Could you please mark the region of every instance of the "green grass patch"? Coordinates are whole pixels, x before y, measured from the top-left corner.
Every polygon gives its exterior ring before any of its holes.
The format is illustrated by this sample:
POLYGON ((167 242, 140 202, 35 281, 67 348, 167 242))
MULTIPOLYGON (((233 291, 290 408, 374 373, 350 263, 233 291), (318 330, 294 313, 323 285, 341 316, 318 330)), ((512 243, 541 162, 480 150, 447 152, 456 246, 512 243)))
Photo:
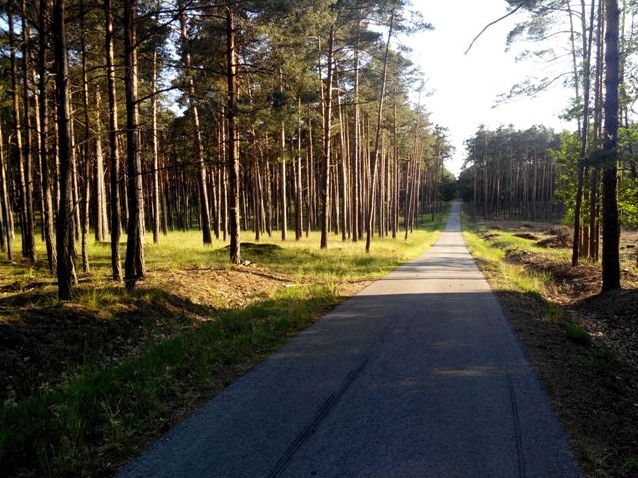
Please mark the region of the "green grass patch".
POLYGON ((28 464, 41 472, 57 476, 73 476, 91 474, 96 470, 112 470, 107 462, 115 456, 121 459, 132 456, 138 451, 141 437, 155 435, 162 424, 168 425, 173 412, 189 403, 202 400, 210 393, 222 387, 255 362, 258 358, 282 345, 290 334, 310 324, 316 316, 334 306, 341 300, 334 287, 306 285, 282 289, 269 299, 240 310, 215 311, 215 320, 197 329, 188 331, 151 347, 138 357, 125 360, 120 365, 110 368, 85 367, 56 389, 34 395, 17 403, 7 403, 0 411, 0 468, 18 471, 22 465, 28 464))
MULTIPOLYGON (((496 279, 505 290, 511 289, 520 292, 542 295, 546 293, 550 279, 549 274, 529 270, 517 264, 506 262, 506 249, 497 244, 492 244, 481 237, 481 232, 470 224, 464 216, 464 236, 466 243, 472 254, 481 264, 485 271, 497 273, 496 279)), ((516 239, 525 240, 513 237, 516 239)))
POLYGON ((538 303, 543 305, 545 312, 543 319, 547 322, 560 325, 568 338, 574 342, 588 346, 591 342, 591 336, 581 327, 571 321, 563 307, 556 303, 547 300, 547 296, 553 292, 552 277, 548 272, 526 268, 514 262, 507 261, 507 254, 527 251, 531 251, 551 257, 558 261, 567 260, 566 251, 560 250, 550 250, 536 246, 533 240, 518 237, 512 232, 489 230, 477 227, 473 224, 468 216, 464 213, 462 218, 465 241, 471 253, 479 262, 482 268, 489 276, 493 285, 502 291, 522 293, 535 299, 538 303), (482 238, 486 235, 493 235, 492 241, 482 238))

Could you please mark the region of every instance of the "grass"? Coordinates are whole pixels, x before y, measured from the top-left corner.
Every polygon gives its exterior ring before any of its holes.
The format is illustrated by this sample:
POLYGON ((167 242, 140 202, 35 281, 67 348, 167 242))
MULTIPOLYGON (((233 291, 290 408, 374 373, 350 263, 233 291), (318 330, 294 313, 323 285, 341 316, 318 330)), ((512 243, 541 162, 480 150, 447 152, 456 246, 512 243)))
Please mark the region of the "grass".
POLYGON ((548 249, 536 246, 528 239, 517 237, 514 232, 500 231, 491 231, 473 224, 468 216, 464 212, 463 217, 463 234, 467 245, 471 253, 479 262, 483 271, 487 273, 492 285, 500 291, 512 292, 525 294, 539 302, 545 310, 544 321, 560 324, 567 336, 584 345, 590 344, 583 339, 576 339, 577 333, 576 329, 580 329, 586 334, 579 326, 570 322, 563 308, 546 298, 554 293, 551 274, 545 271, 526 268, 519 264, 507 260, 507 254, 516 254, 530 251, 544 256, 555 261, 567 261, 567 251, 560 249, 548 249), (486 233, 499 235, 491 242, 481 236, 486 233))
MULTIPOLYGON (((380 277, 406 261, 423 253, 438 237, 446 218, 440 217, 411 235, 408 240, 374 239, 371 255, 365 254, 363 243, 342 242, 333 237, 327 250, 318 249, 319 235, 314 233, 298 242, 270 239, 260 242, 273 247, 258 246, 246 247, 243 256, 265 273, 284 275, 290 278, 290 286, 273 288, 265 297, 257 297, 241 306, 212 306, 195 302, 160 279, 174 271, 197 269, 233 270, 227 264, 227 253, 221 242, 203 248, 198 232, 176 232, 161 238, 160 245, 146 244, 146 258, 149 275, 158 279, 145 282, 131 297, 109 280, 109 245, 91 243, 90 250, 92 272, 89 277, 81 273, 74 303, 60 303, 55 297, 55 282, 42 271, 43 264, 29 270, 18 264, 0 263, 0 314, 11 315, 16 321, 33 309, 71 317, 77 306, 113 321, 121 320, 122 313, 153 316, 161 322, 204 320, 202 325, 177 329, 162 339, 140 343, 141 350, 112 360, 97 353, 65 371, 57 384, 37 389, 27 396, 7 399, 0 409, 0 468, 5 474, 48 476, 109 476, 145 445, 279 347, 294 334, 355 291, 349 284, 380 277)), ((148 336, 154 333, 153 329, 143 331, 148 336)))
POLYGON ((3 468, 9 470, 38 461, 39 471, 56 476, 72 476, 93 474, 100 470, 110 471, 109 462, 114 457, 130 457, 139 451, 140 437, 155 435, 171 422, 172 414, 182 415, 192 400, 197 401, 234 377, 227 369, 236 367, 243 372, 250 367, 255 356, 262 356, 276 349, 294 332, 310 324, 317 313, 335 305, 339 300, 332 289, 326 286, 299 286, 278 291, 269 299, 240 310, 215 311, 217 320, 149 347, 141 356, 125 360, 119 365, 106 369, 94 366, 87 366, 66 383, 53 390, 36 394, 18 403, 6 404, 0 412, 0 446, 3 468))

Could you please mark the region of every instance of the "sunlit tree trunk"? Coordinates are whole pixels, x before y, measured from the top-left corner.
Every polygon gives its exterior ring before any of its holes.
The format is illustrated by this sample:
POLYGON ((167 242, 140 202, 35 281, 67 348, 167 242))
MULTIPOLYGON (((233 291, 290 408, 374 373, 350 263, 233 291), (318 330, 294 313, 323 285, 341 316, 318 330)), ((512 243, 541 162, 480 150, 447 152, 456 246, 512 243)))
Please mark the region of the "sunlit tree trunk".
POLYGON ((198 108, 195 99, 195 87, 192 75, 191 55, 188 50, 187 25, 184 6, 181 0, 179 5, 180 11, 179 19, 180 21, 180 34, 182 53, 182 59, 185 68, 187 77, 187 90, 189 105, 189 111, 192 125, 194 146, 197 163, 198 173, 199 200, 201 225, 204 244, 211 244, 212 240, 210 220, 210 213, 208 203, 208 195, 206 177, 206 166, 204 160, 204 153, 198 108))
POLYGON ((109 148, 110 182, 110 214, 111 236, 111 260, 113 281, 122 281, 121 263, 119 245, 121 236, 120 189, 120 161, 117 140, 118 121, 114 65, 114 41, 112 16, 113 0, 105 0, 104 6, 105 14, 105 35, 106 69, 108 100, 108 126, 109 148))
POLYGON ((234 12, 231 4, 227 3, 225 8, 226 16, 226 58, 228 93, 227 115, 228 127, 228 155, 229 189, 230 202, 229 207, 230 247, 229 251, 231 262, 235 264, 241 263, 240 236, 240 218, 239 209, 240 205, 239 176, 239 147, 237 135, 236 120, 237 74, 237 54, 235 40, 234 12))
POLYGON ((137 98, 137 41, 136 28, 137 0, 126 0, 124 6, 124 37, 125 59, 124 77, 126 101, 127 172, 129 212, 127 230, 127 244, 125 264, 125 283, 127 291, 133 291, 137 281, 144 276, 143 215, 144 211, 141 169, 141 159, 139 153, 138 111, 137 98))

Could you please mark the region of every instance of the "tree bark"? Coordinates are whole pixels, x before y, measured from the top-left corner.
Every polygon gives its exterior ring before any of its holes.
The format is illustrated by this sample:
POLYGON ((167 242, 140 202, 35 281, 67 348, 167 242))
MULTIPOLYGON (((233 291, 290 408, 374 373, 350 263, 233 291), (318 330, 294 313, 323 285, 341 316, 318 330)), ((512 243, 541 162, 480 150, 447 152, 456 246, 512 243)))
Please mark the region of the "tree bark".
POLYGON ((233 7, 227 3, 225 8, 226 16, 226 31, 227 49, 226 54, 228 103, 226 108, 228 125, 228 159, 230 203, 229 208, 230 247, 229 251, 231 263, 241 264, 240 220, 239 209, 240 205, 239 176, 239 151, 236 125, 237 69, 237 55, 235 41, 235 32, 233 7))
POLYGON ((328 233, 330 217, 330 182, 331 160, 331 129, 333 78, 333 62, 335 31, 335 25, 333 24, 330 29, 328 45, 326 92, 324 104, 323 159, 323 183, 321 200, 322 202, 321 207, 322 211, 321 218, 321 232, 320 247, 323 249, 328 247, 328 233))
POLYGON ((187 80, 187 90, 195 153, 197 162, 198 174, 197 178, 199 191, 200 221, 204 244, 211 244, 212 240, 210 215, 206 177, 206 167, 204 159, 204 154, 198 108, 195 99, 195 87, 192 75, 191 55, 188 51, 187 25, 183 1, 180 0, 179 6, 180 10, 179 18, 180 22, 180 34, 182 53, 182 61, 186 70, 187 80))
POLYGON ((572 266, 577 266, 580 255, 581 213, 584 191, 584 163, 588 148, 590 107, 591 59, 592 42, 593 38, 594 2, 592 2, 590 20, 590 24, 587 28, 586 10, 584 0, 581 0, 582 9, 581 14, 582 30, 583 52, 583 116, 581 134, 581 143, 580 154, 578 160, 578 171, 576 201, 574 216, 574 237, 572 249, 572 266))
POLYGON ((120 257, 119 244, 121 236, 120 192, 120 161, 117 140, 118 121, 114 65, 114 41, 112 17, 113 0, 105 0, 104 6, 105 12, 105 34, 106 68, 108 99, 109 108, 108 123, 110 178, 110 196, 111 250, 112 279, 118 282, 122 280, 121 261, 120 257))
POLYGON ((49 0, 39 0, 39 57, 38 61, 39 75, 39 81, 38 85, 40 98, 39 105, 40 131, 40 168, 42 181, 43 201, 44 205, 43 212, 43 218, 44 236, 49 269, 53 273, 57 270, 57 256, 54 241, 54 214, 51 179, 47 151, 48 127, 48 104, 46 84, 47 73, 46 64, 47 38, 48 28, 47 21, 49 0))
POLYGON ((0 201, 0 205, 2 209, 2 216, 4 224, 5 246, 7 258, 11 263, 13 259, 12 250, 11 218, 10 217, 10 207, 7 184, 5 164, 6 164, 4 152, 4 142, 1 121, 0 123, 0 201))
POLYGON ((61 300, 70 300, 72 296, 73 274, 73 241, 74 243, 72 208, 72 188, 71 173, 72 167, 71 142, 69 132, 70 117, 69 112, 68 73, 65 32, 65 7, 64 0, 55 0, 52 13, 53 48, 56 74, 58 142, 60 165, 59 182, 60 194, 56 230, 58 295, 61 300))
POLYGON ((125 283, 127 291, 131 292, 135 289, 136 282, 144 276, 143 217, 144 208, 141 169, 141 159, 139 153, 138 108, 137 99, 137 39, 136 30, 137 0, 126 0, 124 6, 124 36, 125 58, 124 78, 125 86, 127 126, 126 134, 127 138, 127 172, 129 212, 127 230, 127 246, 125 262, 125 283))
POLYGON ((370 196, 368 202, 368 216, 366 226, 366 253, 370 252, 374 222, 374 210, 376 186, 378 173, 378 158, 380 151, 380 145, 384 102, 385 98, 387 78, 387 69, 390 41, 392 35, 394 23, 394 11, 391 18, 385 50, 382 77, 381 89, 377 114, 377 120, 374 150, 372 160, 372 174, 370 190, 370 196))
POLYGON ((159 151, 157 125, 157 93, 156 89, 157 79, 157 50, 154 50, 153 55, 152 101, 152 141, 153 157, 152 170, 153 168, 152 182, 153 218, 153 241, 156 245, 159 241, 160 225, 159 170, 159 151))
POLYGON ((617 0, 606 0, 605 66, 606 64, 605 87, 606 94, 604 107, 605 115, 604 133, 605 138, 604 151, 606 155, 603 176, 603 236, 602 259, 602 290, 607 291, 620 288, 620 272, 619 249, 620 231, 618 217, 617 194, 618 130, 619 102, 619 49, 618 45, 619 33, 619 12, 617 0))

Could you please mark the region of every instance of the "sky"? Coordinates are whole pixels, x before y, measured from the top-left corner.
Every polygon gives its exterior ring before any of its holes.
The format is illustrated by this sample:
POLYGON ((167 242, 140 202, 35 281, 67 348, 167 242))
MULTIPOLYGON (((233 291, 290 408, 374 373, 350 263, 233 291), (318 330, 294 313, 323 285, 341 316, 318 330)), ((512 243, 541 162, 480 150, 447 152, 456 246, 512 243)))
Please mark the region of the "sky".
MULTIPOLYGON (((425 20, 433 24, 435 30, 422 32, 397 40, 413 50, 408 56, 423 72, 427 87, 433 94, 423 100, 433 122, 448 128, 448 137, 457 150, 446 163, 446 167, 456 175, 461 171, 465 157, 464 140, 472 136, 481 123, 490 128, 511 124, 518 128, 526 128, 536 124, 543 124, 559 131, 565 129, 575 129, 574 125, 558 118, 567 105, 571 92, 560 85, 533 98, 518 98, 504 105, 493 108, 499 94, 508 93, 511 87, 529 77, 551 75, 552 69, 546 63, 535 60, 516 61, 516 50, 521 52, 525 45, 516 46, 512 52, 505 52, 507 34, 517 22, 525 18, 525 13, 517 13, 487 30, 474 45, 468 54, 464 53, 473 39, 484 26, 508 12, 505 0, 413 0, 413 7, 421 12, 425 20)), ((564 63, 552 68, 557 71, 566 67, 564 63)))

